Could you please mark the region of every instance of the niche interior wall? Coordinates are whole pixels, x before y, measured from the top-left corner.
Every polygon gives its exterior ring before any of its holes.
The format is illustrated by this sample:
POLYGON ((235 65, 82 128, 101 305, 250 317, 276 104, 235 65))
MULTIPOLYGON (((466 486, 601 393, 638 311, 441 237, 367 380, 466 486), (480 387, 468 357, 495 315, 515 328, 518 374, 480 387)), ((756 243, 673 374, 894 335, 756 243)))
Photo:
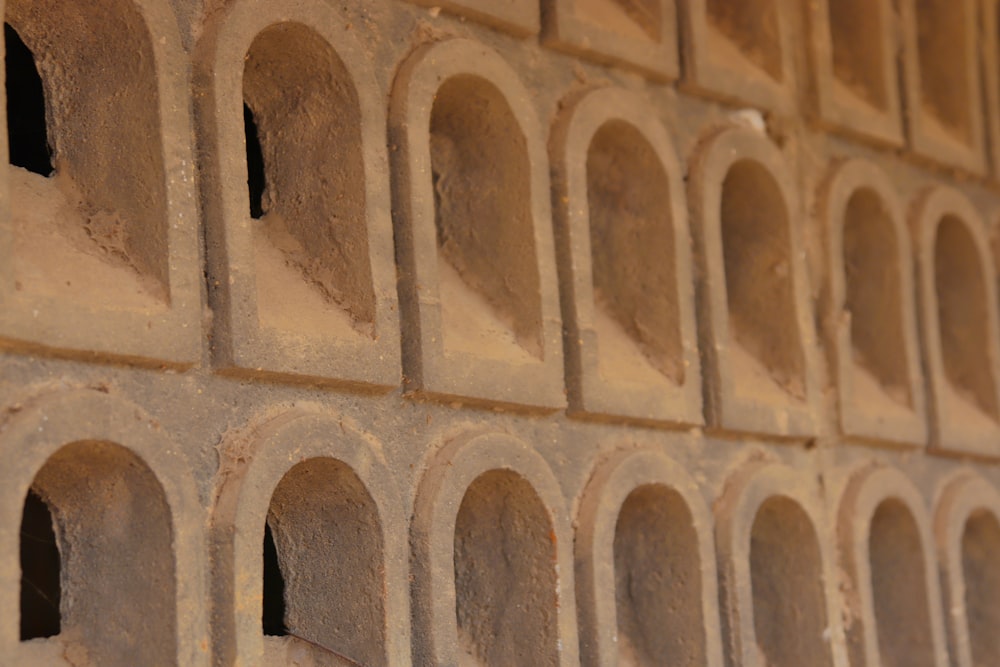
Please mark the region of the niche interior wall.
POLYGON ((1000 663, 1000 324, 997 289, 1000 248, 1000 9, 996 0, 340 0, 6 0, 0 211, 0 666, 459 665, 789 667, 970 667, 1000 663))

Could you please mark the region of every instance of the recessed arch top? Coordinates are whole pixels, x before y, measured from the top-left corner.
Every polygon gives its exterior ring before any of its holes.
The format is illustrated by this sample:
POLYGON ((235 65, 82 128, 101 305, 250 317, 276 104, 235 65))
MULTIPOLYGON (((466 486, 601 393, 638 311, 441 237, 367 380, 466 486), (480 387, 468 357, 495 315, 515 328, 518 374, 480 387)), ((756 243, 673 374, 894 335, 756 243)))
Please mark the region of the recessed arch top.
POLYGON ((847 648, 852 664, 877 665, 883 660, 891 664, 915 664, 945 667, 947 660, 940 594, 931 524, 920 492, 909 479, 896 469, 881 465, 871 465, 860 469, 850 476, 840 497, 837 518, 837 538, 839 561, 847 577, 844 602, 855 612, 856 620, 846 627, 847 648))
POLYGON ((826 227, 828 258, 831 267, 827 327, 835 355, 842 428, 849 435, 900 441, 920 445, 926 441, 927 427, 914 295, 910 237, 902 204, 884 171, 865 160, 851 159, 836 165, 820 191, 820 208, 826 227))
POLYGON ((958 664, 969 665, 990 664, 1000 659, 1000 645, 995 630, 1000 614, 1000 534, 1000 495, 994 486, 974 471, 962 470, 949 478, 938 495, 934 519, 934 527, 943 592, 944 609, 951 611, 947 615, 949 653, 958 664))
POLYGON ((649 103, 636 94, 614 88, 602 88, 571 99, 553 126, 550 148, 554 168, 555 218, 563 280, 561 289, 571 409, 689 423, 701 423, 700 361, 696 342, 689 231, 681 169, 668 134, 649 103), (615 259, 623 255, 633 259, 626 264, 615 259))
MULTIPOLYGON (((433 664, 458 664, 460 620, 487 623, 506 618, 533 623, 533 645, 544 646, 545 664, 570 666, 578 663, 573 575, 572 531, 562 491, 546 461, 529 445, 510 435, 487 432, 470 432, 448 441, 429 460, 417 491, 411 530, 415 653, 433 664), (462 575, 470 571, 459 556, 475 548, 477 541, 469 529, 479 523, 470 519, 467 491, 475 487, 474 506, 497 509, 489 499, 489 489, 510 487, 516 502, 505 521, 491 520, 497 527, 495 549, 506 549, 517 543, 549 559, 545 578, 554 589, 535 591, 516 608, 509 608, 503 616, 494 616, 499 610, 486 606, 480 613, 467 615, 458 603, 457 584, 475 586, 476 578, 468 579, 462 575), (518 526, 548 523, 549 535, 522 531, 518 526), (527 508, 521 508, 521 501, 530 499, 527 508)), ((498 659, 516 662, 517 645, 509 645, 498 659)), ((482 654, 491 648, 475 641, 473 632, 473 644, 465 649, 482 654)), ((484 576, 501 576, 492 571, 484 576)))
MULTIPOLYGON (((187 462, 156 420, 135 403, 114 395, 92 390, 80 389, 29 397, 21 402, 22 408, 7 420, 0 436, 0 449, 11 459, 5 472, 8 482, 0 486, 0 534, 6 537, 0 541, 0 579, 0 603, 6 609, 18 609, 19 582, 18 534, 25 497, 39 472, 60 450, 72 454, 67 445, 82 443, 85 447, 95 443, 114 460, 127 459, 149 471, 143 478, 161 490, 172 546, 174 609, 176 614, 172 653, 177 664, 209 665, 208 654, 201 649, 208 643, 206 598, 208 582, 207 541, 203 529, 205 518, 194 479, 187 462)), ((21 653, 34 647, 19 644, 17 614, 8 614, 0 625, 0 654, 11 656, 24 655, 25 660, 32 661, 31 655, 21 653)))
POLYGON ((496 52, 469 39, 451 39, 417 48, 399 68, 393 87, 389 118, 390 138, 400 180, 394 205, 405 353, 408 390, 527 406, 556 407, 563 406, 561 332, 556 275, 551 259, 554 255, 545 139, 529 94, 515 72, 496 52))
POLYGON ((971 203, 954 188, 935 186, 922 191, 916 198, 910 212, 918 275, 925 363, 928 379, 932 445, 946 449, 997 455, 997 438, 1000 433, 1000 345, 994 268, 983 221, 971 203))
POLYGON ((618 450, 597 464, 578 504, 575 548, 582 665, 616 665, 620 657, 630 653, 642 664, 700 664, 717 667, 722 664, 711 513, 697 491, 697 484, 680 465, 657 451, 641 450, 618 450))
POLYGON ((340 384, 391 387, 399 384, 400 370, 393 242, 388 189, 381 186, 388 169, 385 145, 385 114, 372 65, 353 30, 343 22, 337 11, 320 0, 305 0, 285 6, 262 0, 238 0, 211 16, 194 50, 194 83, 199 115, 210 120, 202 152, 208 226, 209 299, 220 316, 214 319, 217 362, 234 373, 263 372, 283 376, 306 376, 340 384), (264 182, 261 220, 252 219, 248 206, 247 127, 244 118, 244 103, 252 116, 262 152, 264 182))
POLYGON ((810 664, 831 665, 844 663, 841 617, 831 593, 835 579, 830 547, 818 537, 826 533, 827 518, 815 480, 783 464, 760 460, 743 464, 730 475, 721 497, 714 503, 715 527, 725 649, 730 663, 756 667, 810 664), (786 611, 795 608, 795 614, 786 617, 786 611), (824 632, 831 640, 823 640, 824 632))
POLYGON ((815 378, 815 335, 810 309, 800 225, 795 223, 801 213, 789 168, 780 150, 765 135, 745 127, 726 127, 711 134, 701 145, 690 163, 688 196, 705 297, 699 304, 699 316, 708 339, 702 347, 706 357, 704 372, 707 421, 717 426, 798 437, 813 432, 819 396, 815 378))
MULTIPOLYGON (((406 523, 396 483, 386 467, 378 441, 341 416, 292 410, 236 435, 224 443, 212 522, 217 580, 232 582, 216 593, 233 612, 222 617, 215 650, 234 652, 225 659, 238 659, 252 665, 264 664, 264 639, 261 629, 263 562, 260 552, 275 490, 284 489, 278 500, 294 497, 296 491, 309 491, 300 484, 280 486, 288 473, 301 463, 311 461, 323 478, 349 482, 354 499, 369 497, 377 520, 375 541, 381 543, 384 595, 379 622, 384 643, 383 653, 375 657, 375 664, 394 664, 409 653, 410 630, 407 623, 388 623, 389 619, 409 618, 405 565, 407 560, 406 523)), ((360 641, 361 650, 378 652, 369 641, 360 641)), ((322 504, 323 497, 312 495, 313 500, 322 504)), ((307 476, 314 474, 303 468, 298 471, 307 476)))

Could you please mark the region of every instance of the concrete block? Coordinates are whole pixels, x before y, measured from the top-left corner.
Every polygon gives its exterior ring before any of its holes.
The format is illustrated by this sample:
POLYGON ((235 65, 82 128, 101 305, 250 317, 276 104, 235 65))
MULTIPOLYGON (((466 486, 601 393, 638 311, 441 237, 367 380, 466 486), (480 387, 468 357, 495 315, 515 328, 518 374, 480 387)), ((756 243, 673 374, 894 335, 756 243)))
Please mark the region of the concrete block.
MULTIPOLYGON (((7 3, 5 18, 33 52, 46 93, 52 177, 10 165, 0 178, 0 335, 6 347, 41 350, 60 355, 183 367, 199 361, 202 317, 196 201, 186 65, 175 18, 166 4, 145 1, 102 0, 80 7, 48 0, 42 3, 17 1, 7 3)), ((9 155, 7 132, 0 134, 0 154, 9 155)))
POLYGON ((569 104, 554 128, 551 143, 555 193, 553 197, 562 285, 567 385, 571 411, 691 424, 703 424, 700 367, 697 345, 690 243, 682 173, 666 131, 656 119, 656 112, 638 96, 612 87, 591 92, 569 104))
POLYGON ((813 434, 819 405, 819 392, 815 372, 816 343, 806 281, 803 250, 797 221, 801 214, 791 174, 781 153, 764 135, 747 128, 722 128, 703 142, 691 162, 688 197, 702 284, 699 317, 703 345, 706 421, 713 427, 797 437, 813 434))
POLYGON ((910 149, 924 158, 979 174, 986 170, 985 132, 982 114, 982 101, 977 3, 973 0, 907 0, 901 3, 900 15, 903 29, 903 78, 910 149))
POLYGON ((412 2, 433 9, 442 9, 450 13, 520 36, 530 36, 538 33, 540 26, 540 15, 539 0, 408 0, 412 2))
POLYGON ((399 384, 400 370, 392 236, 388 190, 380 184, 388 170, 384 147, 384 114, 371 63, 352 31, 318 0, 297 0, 279 5, 261 0, 242 0, 213 17, 197 47, 195 83, 203 131, 203 186, 211 303, 215 311, 213 338, 214 361, 227 372, 307 379, 340 384, 390 387, 399 384), (258 127, 264 167, 263 216, 254 220, 249 206, 244 104, 250 109, 258 127))
POLYGON ((481 402, 552 408, 564 407, 561 333, 545 142, 530 96, 512 69, 495 52, 470 40, 454 39, 418 48, 399 69, 393 89, 390 116, 390 134, 397 180, 394 205, 404 347, 404 387, 409 391, 481 402))
POLYGON ((115 395, 83 389, 48 393, 24 399, 17 414, 5 424, 0 439, 0 450, 8 461, 0 475, 0 601, 7 610, 18 610, 20 583, 19 551, 22 511, 29 488, 35 491, 50 508, 61 553, 61 631, 57 636, 20 643, 17 612, 5 614, 0 625, 0 654, 15 664, 51 664, 50 656, 84 656, 95 664, 187 664, 206 667, 211 663, 208 648, 208 570, 205 516, 190 467, 175 443, 157 425, 157 420, 139 406, 115 395), (135 562, 142 562, 143 577, 135 576, 135 562))
POLYGON ((727 664, 749 667, 796 664, 822 666, 845 664, 839 611, 830 592, 834 574, 832 545, 822 537, 829 533, 825 510, 814 476, 784 465, 763 460, 746 463, 729 476, 723 493, 714 506, 722 624, 725 633, 727 664))
POLYGON ((544 0, 543 19, 543 43, 547 46, 602 63, 634 69, 655 80, 673 80, 679 76, 679 60, 677 30, 677 10, 675 0, 544 0))
POLYGON ((952 476, 938 496, 934 524, 944 608, 950 611, 946 615, 948 627, 948 649, 954 665, 968 666, 990 664, 1000 659, 1000 647, 995 629, 1000 618, 1000 609, 997 604, 1000 594, 1000 564, 994 556, 1000 548, 1000 492, 974 471, 966 469, 952 476))
POLYGON ((817 115, 822 123, 830 128, 893 146, 902 145, 904 141, 895 44, 896 36, 894 8, 890 0, 819 0, 808 4, 809 40, 812 87, 817 115))
POLYGON ((698 492, 698 486, 679 464, 652 450, 621 450, 599 461, 582 495, 576 522, 576 572, 582 665, 613 666, 620 664, 693 664, 722 667, 722 656, 718 620, 718 600, 711 514, 698 492))
POLYGON ((835 164, 822 187, 817 208, 825 226, 828 262, 830 267, 825 332, 836 379, 840 410, 840 427, 846 435, 866 439, 915 445, 927 444, 928 433, 925 394, 917 325, 912 250, 904 211, 893 186, 884 172, 870 162, 855 159, 835 164))
POLYGON ((559 484, 542 457, 524 443, 506 434, 471 432, 448 441, 429 461, 419 485, 411 527, 414 637, 414 663, 420 665, 461 664, 469 665, 542 664, 568 667, 579 663, 573 576, 573 531, 559 484))
POLYGON ((1000 348, 994 267, 983 222, 970 202, 956 190, 942 186, 925 189, 915 198, 910 217, 916 258, 924 359, 928 382, 932 446, 950 451, 996 456, 1000 450, 1000 409, 998 395, 1000 348))
POLYGON ((216 659, 249 665, 284 664, 284 655, 300 653, 326 665, 330 649, 363 665, 410 665, 407 522, 395 480, 380 460, 380 446, 371 436, 336 416, 295 410, 277 416, 246 432, 235 431, 222 445, 212 523, 213 591, 220 601, 214 619, 216 659), (269 637, 261 633, 264 525, 270 525, 279 556, 284 583, 286 637, 269 637))
POLYGON ((947 661, 939 584, 937 576, 932 526, 922 498, 917 488, 900 472, 886 466, 866 466, 851 477, 839 501, 837 524, 837 542, 843 579, 840 583, 847 617, 846 634, 850 664, 868 666, 903 664, 919 667, 946 667, 947 661))
POLYGON ((794 110, 796 84, 791 49, 789 3, 778 0, 745 0, 737 3, 727 0, 684 0, 680 7, 682 31, 682 57, 685 85, 689 89, 721 99, 731 104, 748 105, 787 114, 794 110))

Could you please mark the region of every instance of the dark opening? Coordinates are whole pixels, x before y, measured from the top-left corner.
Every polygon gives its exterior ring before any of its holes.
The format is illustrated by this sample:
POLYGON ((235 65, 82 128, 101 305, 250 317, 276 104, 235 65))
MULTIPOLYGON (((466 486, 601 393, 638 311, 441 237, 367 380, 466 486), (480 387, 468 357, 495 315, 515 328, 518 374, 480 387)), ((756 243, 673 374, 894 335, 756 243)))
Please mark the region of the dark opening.
POLYGON ((263 547, 263 601, 262 622, 263 634, 271 636, 282 636, 286 635, 285 619, 284 582, 280 568, 276 546, 269 525, 265 525, 265 533, 263 547))
POLYGON ((60 555, 54 531, 52 515, 46 503, 33 491, 29 491, 25 501, 20 532, 21 593, 20 600, 20 637, 21 641, 58 635, 61 629, 60 606, 60 555))
POLYGON ((263 204, 263 196, 266 182, 263 155, 259 139, 257 126, 252 111, 245 103, 243 107, 248 180, 249 202, 251 218, 259 219, 264 215, 263 204))
POLYGON ((20 167, 44 176, 52 174, 51 151, 47 136, 45 99, 42 82, 35 64, 34 56, 17 33, 8 23, 4 24, 8 138, 10 164, 20 167))

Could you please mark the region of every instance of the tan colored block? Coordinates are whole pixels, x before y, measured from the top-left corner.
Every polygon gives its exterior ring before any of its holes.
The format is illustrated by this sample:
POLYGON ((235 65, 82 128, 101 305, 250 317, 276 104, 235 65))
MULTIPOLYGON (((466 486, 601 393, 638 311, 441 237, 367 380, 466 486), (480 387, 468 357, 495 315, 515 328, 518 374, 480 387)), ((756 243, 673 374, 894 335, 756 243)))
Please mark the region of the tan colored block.
POLYGON ((990 148, 989 155, 993 177, 1000 174, 1000 4, 995 0, 982 0, 980 7, 981 12, 978 33, 980 48, 979 54, 983 77, 986 115, 986 134, 990 148))
POLYGON ((397 178, 395 215, 404 347, 404 374, 406 390, 485 402, 556 408, 564 406, 561 334, 545 140, 529 95, 511 68, 493 50, 469 40, 455 39, 420 47, 402 65, 394 84, 390 114, 390 135, 397 178))
MULTIPOLYGON (((186 63, 175 18, 166 4, 146 1, 98 0, 83 7, 47 0, 41 3, 16 0, 6 4, 5 19, 32 48, 46 92, 55 175, 50 178, 13 166, 5 166, 0 188, 0 335, 9 347, 148 364, 188 366, 200 360, 201 308, 198 233, 186 63)), ((8 155, 7 132, 0 133, 0 153, 8 155)))
POLYGON ((940 493, 935 514, 935 533, 945 607, 948 611, 949 651, 953 664, 963 667, 992 664, 1000 659, 1000 648, 996 634, 998 615, 997 601, 1000 597, 1000 563, 996 558, 1000 545, 1000 495, 990 483, 973 471, 965 470, 953 476, 940 493))
POLYGON ((700 368, 697 341, 689 235, 682 174, 666 131, 657 120, 655 111, 639 97, 616 88, 597 89, 574 102, 556 123, 550 143, 554 168, 555 216, 560 257, 568 389, 571 411, 693 424, 703 423, 700 368))
POLYGON ((639 654, 650 664, 692 664, 721 667, 722 657, 718 620, 718 601, 711 515, 698 491, 698 485, 678 463, 655 451, 619 451, 599 462, 584 491, 576 520, 576 568, 582 664, 614 667, 639 654))
POLYGON ((744 104, 788 114, 794 111, 796 83, 791 50, 789 4, 783 0, 682 0, 680 15, 683 33, 681 41, 685 85, 693 90, 716 97, 733 104, 744 104))
POLYGON ((52 656, 87 654, 94 664, 187 664, 208 667, 208 570, 205 516, 191 468, 177 446, 146 411, 123 398, 92 390, 67 390, 25 399, 20 410, 4 424, 0 447, 6 461, 0 479, 0 603, 7 611, 0 626, 0 654, 18 664, 49 664, 52 656), (52 508, 61 551, 61 634, 44 640, 19 643, 18 615, 20 582, 19 549, 22 511, 30 487, 52 508), (143 577, 135 577, 137 561, 142 563, 143 577), (128 526, 127 530, 111 530, 111 526, 128 526))
POLYGON ((215 615, 216 658, 247 665, 284 664, 283 653, 299 651, 325 661, 324 653, 294 638, 265 637, 261 629, 264 523, 271 525, 285 580, 285 622, 291 632, 367 665, 409 665, 410 644, 406 520, 394 477, 381 461, 381 447, 372 436, 338 417, 295 410, 271 419, 247 433, 235 433, 221 446, 221 462, 212 521, 212 544, 215 596, 221 602, 215 615))
POLYGON ((543 664, 567 667, 579 663, 573 576, 573 531, 559 484, 543 458, 526 444, 506 434, 468 433, 449 441, 431 458, 418 488, 411 528, 414 637, 414 664, 447 665, 543 664), (504 590, 503 603, 494 594, 504 590))
POLYGON ((835 165, 819 196, 818 209, 825 226, 830 273, 825 331, 832 354, 839 398, 841 430, 848 436, 922 446, 927 442, 928 430, 917 324, 911 246, 903 208, 887 175, 870 162, 854 159, 835 165))
POLYGON ((726 636, 727 664, 748 667, 766 667, 770 665, 808 665, 819 667, 845 664, 839 609, 830 594, 835 575, 827 518, 814 475, 781 464, 759 461, 746 463, 731 475, 714 507, 722 623, 726 636))
POLYGON ((787 436, 806 436, 813 433, 820 400, 815 368, 816 345, 808 292, 801 234, 799 201, 791 185, 795 182, 782 154, 764 135, 746 128, 725 128, 704 141, 691 162, 688 196, 702 284, 699 315, 705 366, 706 421, 714 427, 787 436))
POLYGON ((998 387, 1000 352, 994 267, 983 222, 970 202, 955 189, 939 186, 926 189, 917 197, 912 207, 911 226, 915 249, 924 346, 924 360, 928 381, 932 446, 946 450, 995 456, 1000 452, 1000 401, 998 387))
POLYGON ((975 0, 907 0, 902 2, 900 14, 903 28, 903 57, 904 91, 910 147, 916 153, 928 159, 976 173, 984 173, 986 166, 984 121, 982 115, 978 11, 975 0))
POLYGON ((231 373, 264 373, 354 385, 396 386, 400 377, 393 249, 388 190, 381 185, 388 168, 384 148, 384 112, 370 61, 352 31, 320 0, 296 0, 279 5, 263 0, 245 0, 214 16, 196 50, 196 83, 203 136, 203 176, 212 304, 215 312, 213 346, 216 363, 231 373), (264 156, 266 214, 254 220, 249 212, 243 111, 246 102, 259 126, 264 156))
POLYGON ((932 527, 919 491, 901 472, 884 466, 869 466, 853 474, 839 501, 837 536, 840 564, 844 579, 841 588, 849 620, 846 627, 847 644, 851 665, 871 667, 887 664, 911 665, 915 667, 946 667, 947 661, 940 592, 937 576, 932 527))
POLYGON ((543 14, 543 43, 547 46, 603 63, 617 65, 637 70, 654 79, 661 80, 673 80, 679 76, 679 61, 677 31, 677 10, 674 0, 543 0, 545 4, 543 14))
POLYGON ((538 4, 539 0, 408 0, 411 2, 431 8, 443 9, 450 13, 463 17, 521 36, 530 36, 538 33, 540 25, 540 10, 538 4))
POLYGON ((904 141, 896 59, 894 11, 890 0, 818 0, 808 4, 809 41, 816 110, 821 121, 828 126, 894 146, 901 145, 904 141))

